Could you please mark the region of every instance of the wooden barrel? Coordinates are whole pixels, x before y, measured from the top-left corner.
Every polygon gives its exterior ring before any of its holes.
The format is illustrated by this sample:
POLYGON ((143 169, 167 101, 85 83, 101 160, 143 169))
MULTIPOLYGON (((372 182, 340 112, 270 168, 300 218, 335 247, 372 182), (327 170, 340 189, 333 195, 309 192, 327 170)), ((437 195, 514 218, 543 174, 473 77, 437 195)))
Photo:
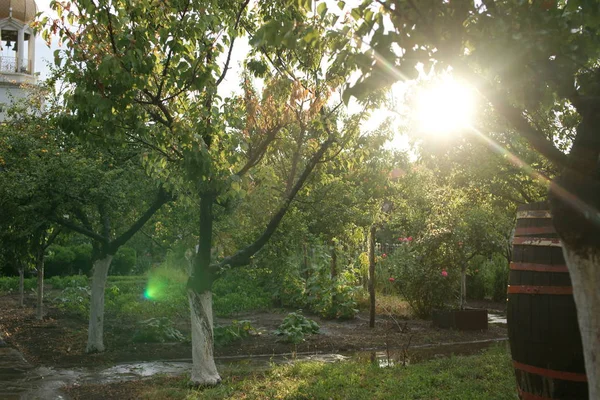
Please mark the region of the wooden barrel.
POLYGON ((553 227, 548 203, 543 202, 525 205, 518 208, 508 289, 507 318, 510 345, 519 394, 521 400, 568 399, 588 400, 588 390, 582 345, 570 278, 562 252, 561 243, 553 227))

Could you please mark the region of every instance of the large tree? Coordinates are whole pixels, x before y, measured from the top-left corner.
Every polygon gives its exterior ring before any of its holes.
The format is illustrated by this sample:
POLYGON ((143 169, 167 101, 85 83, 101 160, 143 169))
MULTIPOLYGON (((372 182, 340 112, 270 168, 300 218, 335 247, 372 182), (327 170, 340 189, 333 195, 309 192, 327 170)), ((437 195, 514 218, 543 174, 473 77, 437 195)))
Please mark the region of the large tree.
POLYGON ((561 238, 572 281, 585 354, 586 369, 590 386, 590 399, 600 397, 600 238, 600 190, 598 157, 600 153, 600 136, 596 131, 600 117, 600 79, 598 33, 598 3, 591 0, 518 1, 514 0, 472 2, 460 1, 366 0, 350 12, 351 17, 344 29, 348 43, 339 53, 338 62, 352 62, 364 72, 359 82, 346 91, 346 96, 363 97, 366 92, 386 87, 399 79, 414 79, 418 73, 416 67, 420 62, 426 72, 432 67, 441 72, 451 67, 455 75, 473 84, 492 107, 496 114, 505 118, 532 147, 551 162, 562 173, 553 181, 550 197, 554 224, 561 238), (369 37, 369 50, 351 43, 369 37), (561 117, 572 115, 573 108, 577 117, 568 121, 561 117))
POLYGON ((327 105, 336 89, 347 79, 343 69, 327 69, 323 57, 325 51, 336 39, 325 40, 324 29, 333 22, 329 15, 307 15, 306 10, 280 2, 267 2, 254 5, 249 11, 249 1, 144 0, 133 3, 121 0, 84 0, 75 4, 52 2, 61 19, 49 21, 48 33, 58 32, 66 47, 57 55, 62 78, 72 85, 64 99, 71 114, 62 119, 62 127, 75 133, 82 126, 86 126, 88 138, 98 142, 135 142, 146 147, 146 167, 160 182, 197 205, 199 213, 197 229, 198 247, 188 285, 188 294, 191 312, 193 365, 191 379, 196 384, 211 385, 220 381, 213 357, 212 284, 222 268, 244 265, 267 243, 305 182, 321 162, 335 156, 351 136, 356 136, 359 125, 338 120, 338 110, 334 103, 327 105), (247 246, 217 262, 210 257, 214 234, 215 207, 227 206, 229 200, 238 197, 244 184, 252 180, 251 171, 263 158, 268 149, 278 144, 279 137, 291 137, 301 129, 312 139, 304 160, 283 192, 276 207, 265 207, 270 217, 265 229, 247 246), (279 78, 262 93, 269 106, 265 115, 252 112, 253 103, 243 98, 220 98, 217 91, 228 71, 235 40, 245 31, 254 50, 246 66, 256 75, 278 74, 279 78))

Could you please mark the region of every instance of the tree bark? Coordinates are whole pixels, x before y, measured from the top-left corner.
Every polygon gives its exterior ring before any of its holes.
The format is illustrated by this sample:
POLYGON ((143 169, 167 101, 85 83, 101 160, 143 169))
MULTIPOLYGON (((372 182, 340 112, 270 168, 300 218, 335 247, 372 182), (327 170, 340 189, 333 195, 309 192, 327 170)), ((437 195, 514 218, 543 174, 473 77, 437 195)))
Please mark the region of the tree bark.
POLYGON ((19 277, 19 301, 20 307, 24 307, 24 266, 20 265, 18 269, 19 277))
POLYGON ((570 249, 568 245, 563 243, 563 253, 568 266, 573 288, 573 293, 576 305, 578 321, 580 329, 584 351, 584 357, 589 390, 589 399, 600 399, 600 267, 600 252, 595 249, 590 249, 587 254, 570 249))
POLYGON ((214 360, 214 347, 212 301, 212 285, 214 277, 211 271, 211 249, 213 229, 213 217, 212 210, 214 199, 213 194, 203 194, 200 201, 200 222, 198 251, 195 257, 193 273, 188 282, 188 295, 190 306, 192 333, 192 352, 193 364, 191 378, 191 383, 198 386, 213 386, 221 381, 214 360))
POLYGON ((215 365, 213 351, 214 347, 213 326, 212 301, 212 291, 206 291, 200 294, 189 288, 188 294, 191 316, 192 338, 192 353, 193 363, 191 375, 191 382, 196 385, 212 386, 217 384, 222 380, 215 365))
POLYGON ((460 309, 464 311, 466 304, 466 297, 467 293, 466 282, 466 275, 467 269, 466 265, 465 265, 461 267, 461 290, 460 309))
POLYGON ((375 236, 376 230, 375 226, 370 227, 369 244, 369 284, 370 308, 370 312, 369 327, 374 329, 375 325, 376 300, 375 291, 375 283, 374 285, 375 277, 375 236))
POLYGON ((113 255, 106 254, 101 258, 94 261, 92 283, 89 324, 88 329, 88 339, 86 351, 89 353, 99 352, 103 352, 105 348, 103 341, 104 302, 105 296, 105 289, 108 272, 113 256, 113 255))
POLYGON ((43 313, 44 315, 43 307, 44 287, 43 289, 44 279, 44 251, 42 247, 38 252, 37 263, 37 298, 36 319, 41 320, 43 319, 43 313))
POLYGON ((330 274, 332 279, 336 278, 338 274, 337 265, 337 260, 336 241, 331 239, 330 244, 331 247, 330 252, 331 257, 330 266, 330 274))
POLYGON ((569 164, 560 177, 554 179, 550 192, 550 200, 553 223, 561 239, 564 254, 572 283, 582 341, 590 399, 600 399, 600 178, 600 136, 597 128, 600 124, 600 103, 596 97, 590 100, 579 99, 574 103, 582 119, 577 128, 577 133, 569 157, 569 164))

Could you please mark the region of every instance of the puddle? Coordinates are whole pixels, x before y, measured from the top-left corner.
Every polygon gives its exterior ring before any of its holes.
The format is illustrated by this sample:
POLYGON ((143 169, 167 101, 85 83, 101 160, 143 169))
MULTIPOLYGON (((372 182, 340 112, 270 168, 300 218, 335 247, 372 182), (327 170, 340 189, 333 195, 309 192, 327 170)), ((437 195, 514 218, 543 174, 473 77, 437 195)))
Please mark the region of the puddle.
MULTIPOLYGON (((67 400, 60 388, 67 385, 92 383, 102 384, 147 378, 158 374, 176 376, 189 373, 192 365, 191 359, 129 363, 125 363, 102 369, 96 368, 57 369, 50 367, 32 368, 17 350, 5 347, 0 349, 0 398, 8 400, 67 400)), ((381 349, 339 354, 292 353, 280 355, 262 355, 226 357, 216 358, 217 365, 221 370, 237 366, 250 367, 254 370, 267 369, 273 364, 283 364, 301 361, 336 362, 350 360, 373 362, 383 367, 399 364, 408 365, 432 359, 454 355, 471 355, 505 339, 493 339, 481 341, 413 346, 404 351, 400 350, 386 351, 381 349)))
POLYGON ((497 343, 506 342, 507 338, 443 344, 422 345, 411 347, 405 350, 399 350, 395 349, 388 351, 376 351, 355 353, 352 357, 352 359, 376 364, 380 367, 388 367, 396 365, 402 365, 406 366, 434 359, 452 356, 462 356, 473 355, 497 343))
POLYGON ((502 324, 506 325, 507 323, 507 319, 506 315, 501 314, 491 313, 488 312, 488 323, 491 324, 502 324))

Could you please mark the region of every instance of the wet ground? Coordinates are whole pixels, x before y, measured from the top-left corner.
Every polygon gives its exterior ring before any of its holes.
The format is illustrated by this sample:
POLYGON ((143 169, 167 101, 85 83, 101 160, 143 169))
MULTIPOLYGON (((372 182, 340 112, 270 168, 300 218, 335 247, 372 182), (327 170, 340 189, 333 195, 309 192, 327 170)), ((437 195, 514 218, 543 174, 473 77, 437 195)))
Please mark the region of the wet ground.
MULTIPOLYGON (((181 376, 191 371, 191 360, 155 361, 119 364, 108 368, 76 368, 72 369, 45 367, 34 368, 24 360, 17 350, 3 347, 0 351, 0 398, 7 400, 60 400, 69 399, 62 389, 68 386, 84 386, 88 384, 108 384, 148 378, 159 374, 163 376, 181 376)), ((406 366, 431 359, 453 355, 472 355, 497 343, 506 341, 506 339, 492 339, 480 341, 416 346, 412 349, 383 351, 363 351, 340 354, 284 354, 272 356, 222 357, 217 359, 217 365, 220 370, 234 367, 238 364, 254 370, 267 369, 274 363, 280 364, 307 361, 330 362, 342 362, 348 360, 356 360, 373 362, 382 367, 398 364, 406 366)))
MULTIPOLYGON (((31 307, 22 309, 16 305, 16 300, 6 297, 0 298, 0 334, 7 342, 3 347, 0 339, 0 399, 66 399, 65 393, 60 389, 68 385, 104 384, 143 379, 157 374, 177 376, 189 372, 191 365, 189 343, 132 344, 124 322, 119 330, 110 330, 115 322, 107 318, 107 353, 88 355, 84 353, 86 321, 79 321, 51 308, 43 321, 36 321, 31 307)), ((286 315, 287 311, 248 314, 235 318, 250 320, 253 326, 263 333, 225 347, 216 349, 217 363, 221 369, 237 364, 256 368, 268 368, 271 363, 285 363, 300 360, 312 360, 331 362, 349 359, 369 360, 383 366, 399 363, 406 365, 452 354, 472 354, 496 342, 506 340, 505 318, 500 309, 490 314, 489 330, 479 332, 463 332, 433 328, 430 321, 403 319, 399 317, 378 316, 375 329, 368 328, 368 319, 365 313, 350 321, 331 321, 312 316, 321 326, 320 334, 307 337, 307 341, 297 346, 281 342, 272 332, 286 315)), ((218 319, 217 323, 228 324, 232 319, 218 319)))

